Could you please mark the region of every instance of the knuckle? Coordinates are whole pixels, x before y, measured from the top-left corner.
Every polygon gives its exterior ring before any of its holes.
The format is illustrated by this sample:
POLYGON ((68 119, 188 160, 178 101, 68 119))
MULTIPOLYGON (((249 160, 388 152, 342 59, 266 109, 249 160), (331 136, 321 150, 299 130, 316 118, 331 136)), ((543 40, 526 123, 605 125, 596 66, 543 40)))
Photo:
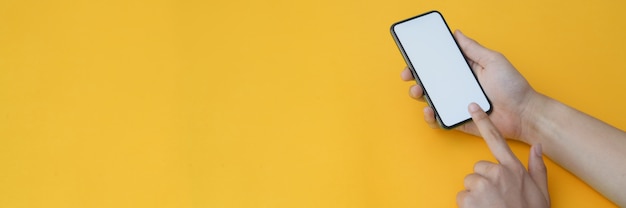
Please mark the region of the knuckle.
POLYGON ((471 176, 473 174, 468 174, 470 175, 466 175, 463 181, 464 182, 464 186, 467 190, 468 189, 471 187, 472 183, 471 176))
POLYGON ((490 171, 491 176, 495 178, 495 179, 499 179, 500 178, 504 175, 505 175, 506 170, 503 166, 499 165, 491 167, 489 173, 490 171))
POLYGON ((513 170, 517 176, 522 176, 528 173, 527 172, 527 171, 523 166, 519 165, 522 167, 516 166, 517 167, 513 169, 513 170))
POLYGON ((480 177, 476 179, 474 183, 475 183, 475 188, 478 190, 483 190, 489 185, 489 181, 487 179, 483 177, 480 177))
POLYGON ((491 166, 496 165, 492 163, 484 160, 482 160, 475 163, 474 166, 473 170, 478 173, 485 172, 491 168, 491 166))
POLYGON ((458 192, 456 197, 457 199, 457 201, 461 201, 466 197, 465 192, 466 194, 466 190, 463 190, 458 192))
POLYGON ((474 172, 480 172, 482 165, 483 167, 482 161, 478 161, 480 162, 475 163, 473 167, 474 172))
POLYGON ((521 164, 517 164, 510 166, 501 168, 503 169, 502 174, 506 174, 507 172, 515 176, 522 176, 528 173, 525 167, 521 164))
POLYGON ((543 164, 539 165, 535 168, 542 173, 545 173, 543 174, 547 173, 547 167, 543 164))
POLYGON ((464 190, 459 192, 458 191, 456 199, 458 207, 468 207, 469 203, 469 202, 471 198, 466 190, 464 190))
POLYGON ((465 198, 464 194, 461 193, 464 191, 462 191, 458 193, 457 194, 456 200, 458 207, 464 207, 464 203, 462 202, 466 199, 465 198))

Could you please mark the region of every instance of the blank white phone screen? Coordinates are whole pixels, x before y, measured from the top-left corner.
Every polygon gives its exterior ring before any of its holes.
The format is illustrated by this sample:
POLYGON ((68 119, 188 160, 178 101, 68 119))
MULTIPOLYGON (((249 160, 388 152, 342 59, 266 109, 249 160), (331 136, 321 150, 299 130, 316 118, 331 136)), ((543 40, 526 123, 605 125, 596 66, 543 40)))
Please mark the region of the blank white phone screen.
POLYGON ((478 83, 451 34, 441 14, 437 12, 431 12, 424 15, 395 24, 392 29, 408 63, 415 71, 421 84, 424 88, 432 106, 443 125, 448 128, 471 118, 468 111, 468 105, 473 102, 477 103, 486 111, 490 110, 491 106, 486 96, 478 83))

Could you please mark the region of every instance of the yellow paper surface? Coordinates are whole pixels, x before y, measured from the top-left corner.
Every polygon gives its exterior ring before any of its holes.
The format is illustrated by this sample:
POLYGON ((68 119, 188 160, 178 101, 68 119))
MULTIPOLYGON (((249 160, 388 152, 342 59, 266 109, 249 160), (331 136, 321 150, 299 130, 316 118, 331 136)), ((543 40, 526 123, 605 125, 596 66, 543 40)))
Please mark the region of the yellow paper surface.
MULTIPOLYGON (((451 28, 460 29, 486 46, 504 53, 537 90, 621 128, 626 129, 626 29, 625 3, 621 1, 423 1, 419 0, 363 1, 292 1, 280 0, 258 1, 226 0, 195 1, 161 0, 66 1, 2 0, 0 4, 0 207, 405 207, 453 207, 464 177, 478 160, 494 160, 482 139, 454 131, 432 130, 423 122, 422 109, 426 104, 411 100, 406 93, 411 83, 401 82, 399 75, 405 64, 388 31, 392 23, 434 9, 442 12, 451 28)), ((549 183, 553 207, 616 207, 574 176, 551 162, 547 162, 549 183)), ((511 147, 525 164, 528 156, 528 145, 510 142, 511 147)))

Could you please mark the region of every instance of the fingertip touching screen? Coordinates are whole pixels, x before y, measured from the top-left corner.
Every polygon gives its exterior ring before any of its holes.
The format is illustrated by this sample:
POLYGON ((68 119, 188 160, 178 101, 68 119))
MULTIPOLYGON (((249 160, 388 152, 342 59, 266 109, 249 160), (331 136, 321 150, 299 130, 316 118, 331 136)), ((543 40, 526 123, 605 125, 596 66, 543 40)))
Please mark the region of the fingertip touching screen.
POLYGON ((423 87, 429 103, 434 110, 441 126, 445 128, 452 128, 472 118, 468 111, 468 105, 473 102, 477 103, 486 111, 490 111, 491 105, 454 39, 445 21, 439 12, 434 11, 399 22, 392 26, 392 33, 407 63, 415 75, 417 75, 416 79, 423 87))

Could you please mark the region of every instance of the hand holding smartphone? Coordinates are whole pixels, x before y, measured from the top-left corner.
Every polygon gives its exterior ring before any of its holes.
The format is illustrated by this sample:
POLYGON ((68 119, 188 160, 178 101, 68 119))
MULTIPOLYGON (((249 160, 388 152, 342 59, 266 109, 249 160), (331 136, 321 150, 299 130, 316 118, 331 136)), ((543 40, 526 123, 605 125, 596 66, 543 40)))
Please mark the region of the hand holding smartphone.
POLYGON ((416 81, 422 86, 425 99, 435 112, 435 117, 442 128, 451 129, 472 119, 468 111, 468 105, 474 101, 489 114, 493 109, 490 102, 449 29, 442 15, 437 11, 432 11, 396 23, 391 26, 391 33, 416 81))

